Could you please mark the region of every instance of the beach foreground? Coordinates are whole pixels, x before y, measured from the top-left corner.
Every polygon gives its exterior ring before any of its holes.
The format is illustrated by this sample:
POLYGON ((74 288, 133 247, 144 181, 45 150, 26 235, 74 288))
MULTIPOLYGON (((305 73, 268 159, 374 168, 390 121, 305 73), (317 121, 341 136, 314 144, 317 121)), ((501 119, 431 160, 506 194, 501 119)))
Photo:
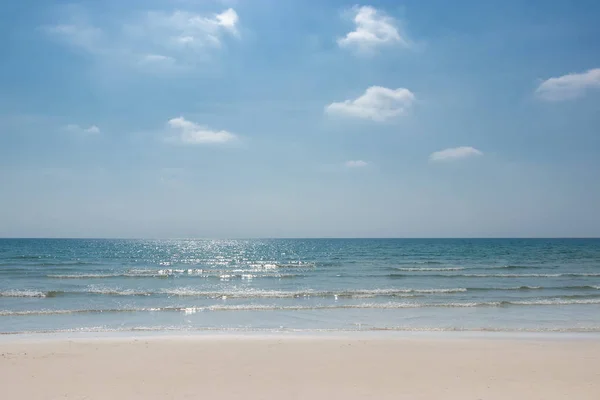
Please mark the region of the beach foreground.
POLYGON ((97 339, 38 339, 8 338, 0 343, 0 368, 2 399, 183 399, 187 398, 228 399, 419 399, 600 399, 600 341, 593 339, 536 338, 396 337, 295 337, 283 336, 243 336, 150 337, 97 339))

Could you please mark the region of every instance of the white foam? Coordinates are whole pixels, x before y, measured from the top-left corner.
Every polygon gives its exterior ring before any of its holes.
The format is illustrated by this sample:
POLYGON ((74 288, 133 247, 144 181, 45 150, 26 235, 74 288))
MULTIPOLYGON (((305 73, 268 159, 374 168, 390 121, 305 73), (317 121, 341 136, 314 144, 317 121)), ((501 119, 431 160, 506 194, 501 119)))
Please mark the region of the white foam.
POLYGON ((182 308, 174 307, 152 308, 108 309, 40 310, 15 311, 7 310, 0 311, 0 316, 35 315, 70 314, 93 313, 121 313, 144 312, 182 312, 186 314, 192 314, 205 311, 281 311, 353 309, 393 309, 416 308, 466 308, 512 306, 547 306, 600 304, 600 299, 569 299, 553 298, 551 299, 540 299, 525 301, 466 302, 436 303, 401 302, 321 305, 301 305, 289 306, 254 304, 247 304, 233 305, 221 304, 202 307, 186 307, 182 308))
MULTIPOLYGON (((487 278, 519 278, 524 277, 522 278, 529 277, 559 277, 564 276, 564 274, 557 273, 553 274, 465 274, 460 276, 468 277, 487 278)), ((572 274, 567 274, 570 275, 572 274)))
POLYGON ((393 268, 398 271, 413 272, 440 272, 449 271, 447 272, 454 271, 461 271, 465 269, 464 267, 425 267, 421 268, 413 267, 396 267, 398 268, 393 268))
POLYGON ((0 292, 0 297, 28 297, 32 298, 39 297, 46 297, 46 293, 44 292, 33 290, 7 290, 9 291, 4 291, 0 292))
POLYGON ((126 296, 149 296, 153 294, 147 291, 131 289, 120 289, 100 288, 90 287, 86 291, 76 292, 83 294, 87 293, 94 294, 103 295, 126 296))

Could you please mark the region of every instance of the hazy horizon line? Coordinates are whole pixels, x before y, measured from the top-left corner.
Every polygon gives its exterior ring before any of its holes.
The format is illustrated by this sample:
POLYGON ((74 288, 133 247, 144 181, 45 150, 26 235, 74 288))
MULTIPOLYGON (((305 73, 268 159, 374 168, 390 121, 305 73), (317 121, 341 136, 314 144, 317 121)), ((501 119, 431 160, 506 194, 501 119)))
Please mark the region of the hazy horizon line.
POLYGON ((352 237, 329 237, 325 236, 321 237, 65 237, 60 236, 54 237, 18 237, 0 236, 0 240, 557 240, 596 239, 600 239, 598 236, 513 236, 515 237, 501 236, 455 237, 451 236, 429 237, 352 237))

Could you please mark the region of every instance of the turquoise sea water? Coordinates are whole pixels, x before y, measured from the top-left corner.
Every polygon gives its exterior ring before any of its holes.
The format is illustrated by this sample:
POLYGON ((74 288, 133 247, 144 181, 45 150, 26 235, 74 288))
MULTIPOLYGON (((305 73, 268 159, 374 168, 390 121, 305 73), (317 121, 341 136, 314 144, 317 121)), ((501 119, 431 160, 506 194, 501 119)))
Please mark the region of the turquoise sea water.
POLYGON ((600 332, 600 239, 357 239, 221 240, 126 240, 0 239, 0 333, 37 332, 173 330, 180 331, 224 330, 256 331, 339 330, 431 330, 600 332))

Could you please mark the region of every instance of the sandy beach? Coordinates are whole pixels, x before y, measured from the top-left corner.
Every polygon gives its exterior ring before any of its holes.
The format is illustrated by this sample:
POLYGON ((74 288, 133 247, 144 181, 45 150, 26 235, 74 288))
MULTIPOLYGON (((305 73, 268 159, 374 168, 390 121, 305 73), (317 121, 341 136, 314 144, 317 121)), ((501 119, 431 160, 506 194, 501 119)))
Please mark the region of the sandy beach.
POLYGON ((596 339, 534 338, 397 337, 215 336, 184 337, 91 338, 59 339, 4 338, 0 345, 0 370, 2 399, 170 399, 203 398, 212 399, 442 399, 579 399, 600 399, 600 341, 596 339))

